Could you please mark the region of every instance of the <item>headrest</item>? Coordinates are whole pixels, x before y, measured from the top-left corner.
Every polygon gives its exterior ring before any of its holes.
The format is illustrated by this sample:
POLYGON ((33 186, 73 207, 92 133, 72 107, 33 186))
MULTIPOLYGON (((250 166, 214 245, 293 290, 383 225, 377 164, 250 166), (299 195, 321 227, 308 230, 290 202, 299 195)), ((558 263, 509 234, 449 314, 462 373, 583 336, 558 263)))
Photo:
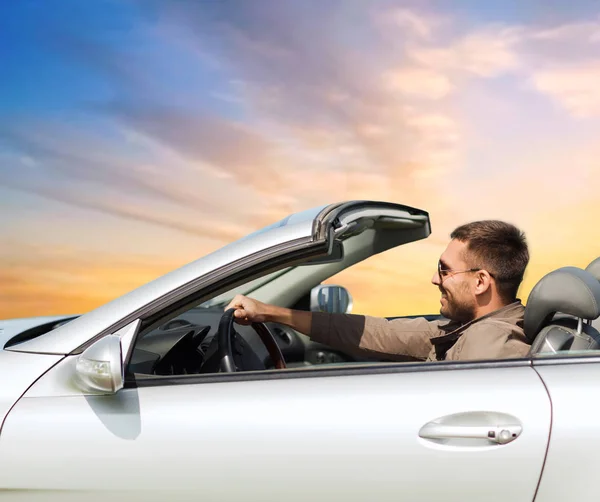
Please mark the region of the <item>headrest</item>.
POLYGON ((554 314, 558 312, 587 320, 593 320, 600 316, 600 282, 588 272, 576 267, 564 267, 551 272, 542 278, 534 287, 527 300, 524 318, 524 331, 531 343, 539 332, 554 314))
POLYGON ((593 261, 586 267, 585 271, 592 275, 593 276, 599 281, 600 281, 600 257, 593 261))

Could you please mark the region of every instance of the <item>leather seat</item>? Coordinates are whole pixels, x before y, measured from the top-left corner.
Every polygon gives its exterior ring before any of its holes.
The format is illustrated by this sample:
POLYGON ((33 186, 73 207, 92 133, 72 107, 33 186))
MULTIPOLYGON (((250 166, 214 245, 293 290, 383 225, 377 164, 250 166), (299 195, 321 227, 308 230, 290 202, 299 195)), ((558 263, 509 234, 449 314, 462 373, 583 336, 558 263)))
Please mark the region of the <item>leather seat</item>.
MULTIPOLYGON (((593 261, 587 266, 585 270, 592 275, 600 282, 600 257, 593 261)), ((600 317, 591 323, 596 329, 600 331, 600 317)))
POLYGON ((593 276, 599 281, 600 281, 600 256, 593 261, 586 267, 585 271, 589 273, 593 276))
POLYGON ((538 282, 529 295, 525 309, 524 324, 524 332, 531 344, 530 355, 593 350, 600 350, 600 332, 589 323, 600 316, 600 281, 587 271, 574 267, 564 267, 549 273, 538 282))

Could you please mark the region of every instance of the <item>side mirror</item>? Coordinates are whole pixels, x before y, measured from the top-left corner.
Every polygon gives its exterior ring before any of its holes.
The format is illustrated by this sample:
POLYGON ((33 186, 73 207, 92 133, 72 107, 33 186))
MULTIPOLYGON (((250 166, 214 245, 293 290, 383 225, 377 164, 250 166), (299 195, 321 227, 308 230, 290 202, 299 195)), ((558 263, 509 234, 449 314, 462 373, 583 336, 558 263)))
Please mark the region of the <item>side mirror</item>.
POLYGON ((310 310, 315 311, 331 313, 350 313, 353 305, 352 298, 347 289, 341 286, 333 285, 320 285, 315 287, 311 290, 310 303, 310 310))
POLYGON ((78 358, 76 362, 76 367, 77 385, 84 391, 89 392, 107 394, 114 394, 123 387, 124 379, 124 368, 122 360, 121 337, 117 335, 107 335, 86 349, 78 358))

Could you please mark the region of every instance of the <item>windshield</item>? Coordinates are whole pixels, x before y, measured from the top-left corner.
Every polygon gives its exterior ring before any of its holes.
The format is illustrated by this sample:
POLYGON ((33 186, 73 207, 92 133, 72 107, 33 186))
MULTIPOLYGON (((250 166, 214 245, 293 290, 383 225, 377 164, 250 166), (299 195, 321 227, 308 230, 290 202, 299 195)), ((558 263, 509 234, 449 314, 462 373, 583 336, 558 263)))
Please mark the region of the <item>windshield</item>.
POLYGON ((250 296, 253 291, 274 279, 286 273, 294 267, 289 267, 258 278, 230 290, 222 294, 199 305, 198 308, 223 308, 238 294, 250 296))

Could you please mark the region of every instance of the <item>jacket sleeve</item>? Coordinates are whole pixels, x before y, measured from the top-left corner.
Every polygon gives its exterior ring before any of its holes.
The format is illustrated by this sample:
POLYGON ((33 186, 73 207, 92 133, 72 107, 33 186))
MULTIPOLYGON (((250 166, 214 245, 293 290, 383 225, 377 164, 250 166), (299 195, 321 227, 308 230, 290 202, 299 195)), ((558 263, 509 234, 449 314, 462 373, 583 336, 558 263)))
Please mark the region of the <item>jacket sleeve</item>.
POLYGON ((521 358, 527 357, 530 347, 524 334, 520 330, 507 326, 502 323, 487 322, 480 325, 475 325, 466 330, 459 340, 450 360, 479 360, 521 358))
POLYGON ((388 319, 352 314, 331 314, 320 312, 313 312, 311 330, 309 335, 312 340, 322 343, 359 357, 374 357, 393 361, 426 360, 432 348, 431 337, 439 335, 440 331, 436 321, 428 321, 423 318, 386 320, 388 319))

